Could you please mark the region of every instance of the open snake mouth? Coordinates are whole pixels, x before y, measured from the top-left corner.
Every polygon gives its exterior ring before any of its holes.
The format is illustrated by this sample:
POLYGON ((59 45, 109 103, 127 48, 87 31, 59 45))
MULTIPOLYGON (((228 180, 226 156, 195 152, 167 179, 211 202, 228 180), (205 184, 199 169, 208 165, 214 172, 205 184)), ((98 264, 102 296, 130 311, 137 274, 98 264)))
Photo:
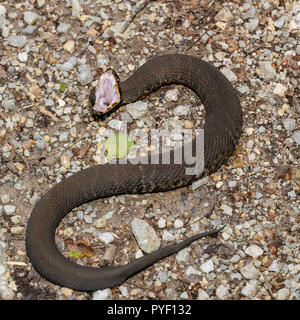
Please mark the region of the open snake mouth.
POLYGON ((113 70, 109 70, 104 73, 101 76, 95 89, 94 94, 91 100, 95 100, 93 105, 91 102, 94 112, 100 113, 102 114, 107 112, 120 103, 121 100, 120 95, 117 77, 113 70))

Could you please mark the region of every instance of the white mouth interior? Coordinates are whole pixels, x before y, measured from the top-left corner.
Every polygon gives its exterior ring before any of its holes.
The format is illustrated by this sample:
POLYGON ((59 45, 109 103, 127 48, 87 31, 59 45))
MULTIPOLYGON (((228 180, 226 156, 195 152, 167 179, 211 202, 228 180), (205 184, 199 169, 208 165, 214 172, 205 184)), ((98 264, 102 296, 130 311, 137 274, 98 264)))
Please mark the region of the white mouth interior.
POLYGON ((102 74, 98 84, 95 91, 95 95, 96 101, 94 107, 93 107, 95 111, 100 112, 104 112, 113 104, 120 101, 120 98, 119 93, 117 89, 118 85, 114 75, 110 72, 106 72, 102 74))

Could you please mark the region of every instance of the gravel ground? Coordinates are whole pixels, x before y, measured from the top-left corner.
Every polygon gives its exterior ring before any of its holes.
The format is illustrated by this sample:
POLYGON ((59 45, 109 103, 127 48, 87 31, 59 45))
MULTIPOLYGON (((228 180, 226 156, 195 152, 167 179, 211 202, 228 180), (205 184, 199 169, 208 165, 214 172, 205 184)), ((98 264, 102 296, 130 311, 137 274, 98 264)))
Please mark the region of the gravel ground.
POLYGON ((0 4, 0 153, 0 299, 269 299, 300 299, 299 193, 300 189, 299 147, 300 143, 300 112, 299 79, 300 55, 300 6, 298 1, 287 0, 251 1, 242 0, 228 1, 195 0, 183 1, 162 0, 152 1, 129 23, 130 15, 144 2, 114 0, 87 1, 35 0, 13 2, 2 0, 0 4), (140 104, 122 108, 103 122, 92 119, 88 104, 88 94, 102 70, 112 66, 123 79, 152 55, 171 52, 184 53, 198 56, 220 68, 236 88, 244 111, 244 130, 238 149, 228 162, 213 175, 188 187, 164 193, 135 196, 124 195, 96 201, 76 209, 63 220, 57 231, 57 244, 64 254, 80 263, 93 266, 125 263, 143 254, 143 250, 154 250, 158 246, 219 225, 227 225, 218 237, 202 239, 176 255, 163 260, 117 287, 92 293, 83 293, 56 286, 43 279, 35 272, 26 256, 24 241, 27 220, 36 201, 52 186, 69 174, 106 160, 100 154, 109 128, 117 132, 126 121, 131 129, 197 127, 203 108, 193 93, 179 85, 160 89, 140 104), (152 247, 144 249, 135 230, 143 228, 154 228, 145 234, 152 247))

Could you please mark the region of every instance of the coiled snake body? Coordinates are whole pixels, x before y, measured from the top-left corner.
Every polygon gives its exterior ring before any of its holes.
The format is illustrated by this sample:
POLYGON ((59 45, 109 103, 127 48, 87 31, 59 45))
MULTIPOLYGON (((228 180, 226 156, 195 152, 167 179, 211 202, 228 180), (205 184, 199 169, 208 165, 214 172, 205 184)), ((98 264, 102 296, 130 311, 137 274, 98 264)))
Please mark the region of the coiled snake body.
MULTIPOLYGON (((64 257, 57 248, 55 242, 55 232, 58 225, 65 215, 74 208, 84 203, 97 199, 114 195, 164 191, 188 185, 200 176, 185 175, 185 163, 175 164, 111 164, 97 165, 81 171, 63 180, 47 192, 37 203, 32 212, 28 223, 26 235, 26 244, 27 254, 35 270, 48 280, 63 287, 67 287, 82 291, 92 291, 106 288, 121 284, 127 279, 159 260, 180 250, 194 241, 206 235, 217 233, 220 229, 196 235, 181 242, 160 249, 122 266, 95 268, 79 265, 64 257)), ((240 104, 233 87, 223 74, 214 67, 198 58, 185 55, 176 54, 154 57, 139 68, 126 80, 119 83, 119 89, 121 97, 120 103, 124 104, 135 101, 162 86, 168 84, 181 84, 193 90, 202 101, 205 107, 204 142, 204 174, 209 174, 216 170, 230 157, 238 142, 242 128, 242 113, 240 104)), ((95 104, 95 89, 91 95, 91 103, 95 104)))

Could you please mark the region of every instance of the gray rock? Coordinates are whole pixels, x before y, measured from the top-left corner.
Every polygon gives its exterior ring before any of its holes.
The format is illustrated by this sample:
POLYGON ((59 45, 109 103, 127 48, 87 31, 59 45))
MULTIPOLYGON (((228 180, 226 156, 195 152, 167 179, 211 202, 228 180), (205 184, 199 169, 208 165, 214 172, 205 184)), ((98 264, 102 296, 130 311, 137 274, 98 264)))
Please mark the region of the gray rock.
POLYGON ((10 196, 8 194, 4 194, 0 196, 2 197, 0 198, 2 203, 4 204, 8 204, 10 201, 10 196))
POLYGON ((30 35, 34 33, 33 32, 37 29, 37 26, 32 25, 28 25, 24 30, 23 28, 23 33, 26 34, 30 35))
POLYGON ((127 105, 126 108, 126 109, 130 116, 134 119, 141 119, 148 115, 149 111, 148 107, 148 103, 142 101, 138 101, 127 105))
POLYGON ((27 40, 26 36, 22 36, 12 35, 8 37, 8 44, 11 46, 15 47, 20 48, 24 47, 27 42, 27 40))
POLYGON ((219 285, 216 290, 216 296, 221 299, 224 298, 228 290, 228 288, 227 287, 223 285, 219 285))
POLYGON ((280 288, 282 289, 278 290, 277 295, 277 299, 280 300, 284 300, 288 299, 290 294, 290 290, 286 288, 280 288))
POLYGON ((253 32, 257 27, 259 23, 259 19, 257 18, 253 18, 248 20, 250 21, 247 23, 245 23, 245 27, 251 32, 253 32))
POLYGON ((105 289, 103 290, 98 290, 93 293, 92 301, 93 300, 111 300, 112 298, 112 293, 110 289, 105 289))
POLYGON ((14 99, 9 99, 7 100, 3 100, 2 103, 3 108, 8 111, 14 110, 16 108, 15 101, 14 99))
POLYGON ((227 205, 226 204, 222 204, 224 205, 221 205, 221 209, 223 210, 225 214, 229 215, 233 215, 232 214, 233 209, 227 205))
POLYGON ((215 17, 216 22, 217 21, 221 21, 226 22, 231 20, 235 18, 234 17, 231 12, 229 8, 225 7, 223 7, 217 14, 215 17))
POLYGON ((131 222, 131 225, 132 231, 137 241, 140 248, 146 253, 150 253, 156 251, 160 246, 160 240, 157 236, 154 230, 146 221, 136 218, 131 222))
POLYGON ((119 120, 113 119, 108 122, 108 126, 113 129, 118 130, 118 131, 121 130, 121 129, 124 124, 124 122, 119 120))
POLYGON ((238 79, 234 72, 227 68, 228 67, 223 67, 221 70, 221 71, 226 77, 229 81, 233 82, 233 83, 237 81, 238 79))
POLYGON ((105 232, 101 234, 100 233, 99 238, 103 243, 108 244, 113 242, 114 240, 114 235, 110 232, 105 232))
POLYGON ((26 24, 31 25, 33 24, 38 20, 39 16, 35 13, 30 11, 25 11, 23 17, 26 24))
POLYGON ((16 209, 16 207, 12 205, 4 205, 4 212, 8 215, 10 215, 14 213, 16 209))
POLYGON ((71 57, 71 58, 62 64, 59 64, 57 65, 60 70, 65 71, 69 71, 73 70, 77 63, 77 59, 75 57, 71 57))
POLYGON ((164 283, 168 280, 168 276, 167 272, 159 272, 158 277, 158 278, 160 282, 164 283))
POLYGON ((129 123, 132 123, 133 121, 132 117, 126 112, 122 112, 120 115, 122 121, 129 123))
POLYGON ((295 131, 293 135, 293 137, 294 141, 298 144, 300 144, 300 131, 295 131))
POLYGON ((262 72, 265 78, 269 80, 272 79, 276 77, 276 71, 273 67, 271 62, 269 61, 259 61, 259 68, 262 72))
POLYGON ((178 93, 179 93, 178 89, 170 89, 172 90, 168 90, 165 95, 165 99, 170 102, 172 102, 173 100, 173 102, 178 100, 178 93))
POLYGON ((202 289, 199 289, 198 292, 197 300, 207 300, 209 299, 209 295, 202 289))
POLYGON ((259 270, 255 268, 255 266, 251 263, 249 263, 240 269, 240 270, 243 276, 247 279, 253 280, 258 278, 259 274, 259 270))
POLYGON ((257 292, 258 282, 257 280, 250 280, 247 285, 241 290, 241 294, 245 296, 250 298, 255 296, 256 292, 257 292))
POLYGON ((190 107, 185 105, 181 105, 177 106, 174 110, 174 115, 181 116, 187 116, 190 110, 190 107))
POLYGON ((263 253, 263 251, 258 245, 254 244, 246 248, 245 253, 250 256, 254 258, 256 258, 262 255, 263 253))
POLYGON ((215 267, 213 261, 211 260, 209 260, 207 261, 200 266, 200 268, 203 272, 208 273, 214 270, 215 267))
POLYGON ((78 68, 79 74, 77 79, 81 85, 86 85, 92 82, 93 80, 93 76, 92 74, 90 65, 84 64, 86 65, 80 65, 78 68))
POLYGON ((295 123, 296 123, 295 119, 285 118, 284 120, 283 118, 283 122, 282 120, 285 129, 289 131, 291 131, 295 129, 295 123))
POLYGON ((57 32, 60 33, 64 33, 68 32, 68 31, 70 27, 70 25, 65 23, 60 23, 57 27, 57 32))

